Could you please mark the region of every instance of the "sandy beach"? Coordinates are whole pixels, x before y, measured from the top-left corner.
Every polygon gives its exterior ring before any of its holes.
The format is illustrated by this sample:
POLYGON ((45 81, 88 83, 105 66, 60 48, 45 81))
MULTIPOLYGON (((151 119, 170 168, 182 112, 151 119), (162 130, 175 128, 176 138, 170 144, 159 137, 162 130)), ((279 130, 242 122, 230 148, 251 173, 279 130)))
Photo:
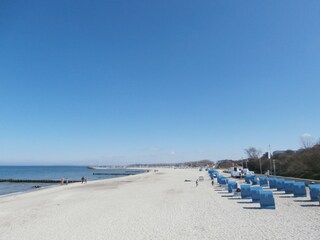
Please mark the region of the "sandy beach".
POLYGON ((118 239, 238 239, 319 239, 320 233, 320 208, 318 202, 308 202, 308 198, 293 198, 275 191, 276 210, 266 210, 258 209, 259 205, 248 200, 233 198, 226 191, 222 191, 218 186, 212 187, 207 172, 200 172, 195 169, 161 169, 157 172, 151 171, 145 174, 92 182, 85 184, 78 183, 0 198, 0 240, 47 240, 118 239), (201 174, 205 180, 196 187, 195 181, 201 174))

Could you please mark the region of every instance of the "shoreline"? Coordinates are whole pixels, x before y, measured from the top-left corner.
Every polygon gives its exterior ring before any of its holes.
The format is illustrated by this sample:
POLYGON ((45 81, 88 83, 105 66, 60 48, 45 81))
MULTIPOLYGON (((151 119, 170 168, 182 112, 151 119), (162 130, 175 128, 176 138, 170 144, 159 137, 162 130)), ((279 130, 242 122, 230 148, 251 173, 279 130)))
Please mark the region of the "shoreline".
POLYGON ((114 240, 133 239, 165 239, 189 240, 198 239, 258 239, 318 239, 319 234, 320 208, 312 203, 306 202, 306 198, 284 198, 280 191, 275 193, 276 210, 257 209, 258 205, 247 200, 228 197, 228 193, 216 185, 212 186, 207 172, 200 172, 196 169, 170 169, 158 168, 158 172, 151 171, 145 174, 93 181, 86 184, 76 183, 58 188, 50 188, 0 199, 0 235, 7 240, 23 239, 28 240, 55 240, 110 239, 114 240), (204 176, 204 181, 200 181, 196 188, 195 180, 200 176, 204 176))
MULTIPOLYGON (((69 182, 68 184, 54 183, 51 184, 46 186, 42 186, 39 188, 33 188, 31 187, 25 190, 16 192, 13 192, 5 194, 0 194, 0 198, 3 198, 8 196, 19 195, 26 193, 35 192, 43 190, 50 188, 62 187, 81 183, 82 185, 81 181, 76 181, 78 182, 69 182)), ((128 177, 128 176, 132 176, 149 173, 150 169, 140 169, 146 171, 132 175, 114 175, 116 176, 112 178, 98 179, 89 180, 87 183, 87 184, 90 182, 95 182, 99 181, 110 180, 114 179, 128 177)), ((20 182, 16 184, 22 184, 25 182, 20 182)), ((35 184, 38 182, 34 182, 35 184)), ((131 169, 134 170, 136 169, 131 169)), ((2 182, 5 183, 7 182, 2 182)), ((39 183, 41 183, 40 181, 39 183)))

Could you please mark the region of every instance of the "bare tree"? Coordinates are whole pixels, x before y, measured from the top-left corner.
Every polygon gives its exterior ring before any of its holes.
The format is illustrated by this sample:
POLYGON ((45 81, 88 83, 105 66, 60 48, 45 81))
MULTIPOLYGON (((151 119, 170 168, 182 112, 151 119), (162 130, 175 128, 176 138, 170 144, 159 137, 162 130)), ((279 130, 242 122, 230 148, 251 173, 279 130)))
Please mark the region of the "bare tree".
POLYGON ((260 172, 261 175, 262 173, 262 169, 261 158, 258 157, 261 155, 261 150, 259 150, 254 147, 250 147, 246 149, 244 149, 244 150, 247 155, 249 160, 259 160, 260 172))
POLYGON ((305 149, 312 148, 316 143, 316 141, 314 137, 313 138, 310 134, 304 133, 306 134, 303 134, 300 138, 301 143, 303 148, 305 149))
POLYGON ((256 149, 258 148, 252 147, 248 147, 250 148, 244 149, 244 150, 248 157, 248 159, 258 159, 261 154, 261 150, 256 149))

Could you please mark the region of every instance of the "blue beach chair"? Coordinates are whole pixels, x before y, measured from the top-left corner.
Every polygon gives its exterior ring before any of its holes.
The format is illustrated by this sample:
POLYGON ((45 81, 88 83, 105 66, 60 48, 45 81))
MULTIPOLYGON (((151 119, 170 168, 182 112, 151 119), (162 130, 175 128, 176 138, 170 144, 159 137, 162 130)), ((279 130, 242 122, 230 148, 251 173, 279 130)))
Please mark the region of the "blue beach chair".
POLYGON ((248 174, 246 175, 245 176, 245 182, 248 184, 250 184, 251 176, 252 175, 248 174))
POLYGON ((306 191, 305 184, 304 182, 294 182, 293 187, 293 191, 294 197, 306 197, 307 195, 306 191))
POLYGON ((256 176, 251 176, 251 180, 250 178, 252 185, 257 185, 258 184, 258 180, 256 176))
POLYGON ((221 183, 221 179, 225 177, 221 175, 218 175, 217 177, 217 181, 220 185, 221 183))
POLYGON ((213 172, 212 171, 211 173, 209 169, 208 173, 209 171, 209 175, 211 179, 212 181, 214 177, 213 172))
POLYGON ((320 206, 320 187, 316 189, 316 195, 318 199, 319 203, 320 206))
POLYGON ((224 177, 220 179, 220 187, 222 187, 226 189, 228 189, 228 179, 225 177, 224 177))
POLYGON ((276 180, 278 179, 275 178, 269 178, 269 187, 270 189, 275 188, 277 188, 277 184, 276 180))
POLYGON ((212 179, 216 176, 214 175, 217 175, 217 170, 210 169, 209 168, 208 173, 211 179, 212 179))
POLYGON ((235 182, 230 181, 232 182, 228 182, 228 192, 230 193, 234 192, 237 188, 237 183, 235 182))
POLYGON ((263 187, 268 187, 268 181, 267 177, 260 177, 259 180, 260 186, 263 187))
POLYGON ((214 172, 210 172, 212 173, 209 173, 210 178, 212 179, 217 177, 217 176, 214 172))
POLYGON ((260 208, 265 209, 275 209, 275 203, 273 195, 273 192, 269 190, 263 190, 259 192, 260 196, 260 208))
POLYGON ((242 184, 241 186, 240 184, 241 190, 241 198, 244 199, 249 199, 253 198, 251 196, 251 186, 246 184, 242 184))
POLYGON ((284 191, 284 179, 276 179, 276 185, 277 191, 284 191))
POLYGON ((252 186, 251 188, 252 202, 260 202, 260 191, 262 191, 263 190, 261 186, 252 186))
POLYGON ((228 184, 228 179, 224 177, 220 179, 220 184, 225 185, 223 184, 228 184))
POLYGON ((294 192, 294 185, 295 181, 291 181, 292 180, 288 181, 284 181, 284 185, 285 193, 288 194, 293 194, 294 192))
POLYGON ((320 184, 309 184, 310 196, 310 200, 313 201, 318 201, 318 198, 320 190, 320 184))

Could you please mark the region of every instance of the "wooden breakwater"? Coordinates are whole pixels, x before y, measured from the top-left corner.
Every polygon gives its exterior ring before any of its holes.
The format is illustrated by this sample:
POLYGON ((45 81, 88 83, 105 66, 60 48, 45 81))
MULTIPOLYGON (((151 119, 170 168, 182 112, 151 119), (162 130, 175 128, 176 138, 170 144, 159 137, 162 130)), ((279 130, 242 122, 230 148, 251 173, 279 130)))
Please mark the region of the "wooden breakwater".
MULTIPOLYGON (((0 179, 0 182, 6 182, 23 183, 61 183, 61 180, 52 180, 44 179, 40 180, 34 179, 0 179)), ((68 183, 82 182, 80 180, 68 180, 68 183)), ((66 179, 64 179, 64 182, 66 182, 66 179)))

